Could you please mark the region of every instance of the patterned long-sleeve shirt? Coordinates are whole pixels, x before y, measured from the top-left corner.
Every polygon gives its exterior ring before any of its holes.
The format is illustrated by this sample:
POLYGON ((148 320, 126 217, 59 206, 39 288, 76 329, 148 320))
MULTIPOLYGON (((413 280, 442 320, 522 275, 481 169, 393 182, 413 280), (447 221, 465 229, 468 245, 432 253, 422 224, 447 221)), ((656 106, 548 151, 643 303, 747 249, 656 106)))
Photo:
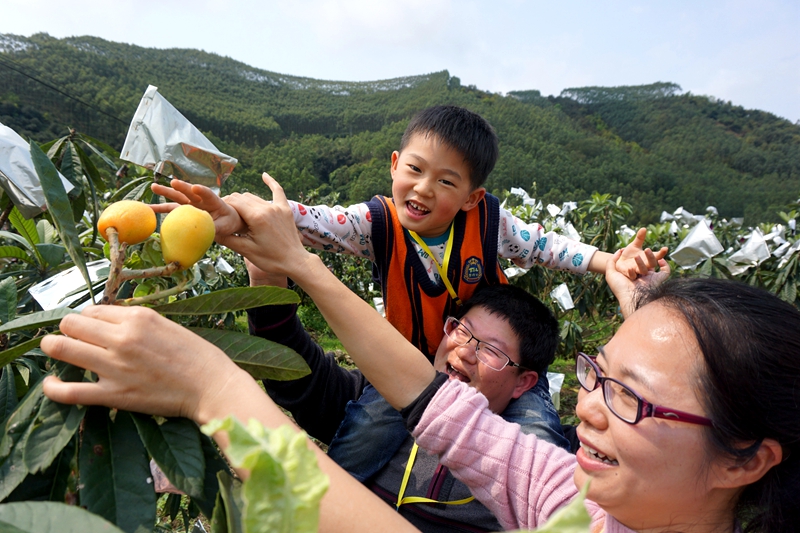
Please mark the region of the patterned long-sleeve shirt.
MULTIPOLYGON (((509 260, 518 267, 527 268, 537 265, 552 269, 564 270, 583 275, 596 248, 545 229, 542 225, 535 223, 528 224, 501 207, 498 237, 498 256, 509 260)), ((309 206, 290 201, 296 225, 301 233, 304 244, 316 249, 373 259, 374 253, 372 242, 372 223, 369 207, 364 202, 347 207, 309 206)), ((439 274, 432 258, 415 242, 415 248, 431 279, 438 282, 439 274)), ((443 259, 446 247, 446 238, 428 245, 431 251, 440 263, 443 259)))

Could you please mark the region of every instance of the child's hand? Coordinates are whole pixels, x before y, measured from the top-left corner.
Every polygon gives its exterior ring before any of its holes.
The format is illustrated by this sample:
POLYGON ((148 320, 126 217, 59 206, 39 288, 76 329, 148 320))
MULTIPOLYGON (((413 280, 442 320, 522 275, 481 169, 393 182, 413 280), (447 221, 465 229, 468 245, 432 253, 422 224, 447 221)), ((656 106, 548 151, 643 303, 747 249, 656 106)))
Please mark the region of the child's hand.
MULTIPOLYGON (((616 252, 607 263, 605 279, 618 301, 623 317, 627 318, 634 310, 634 297, 637 290, 642 287, 650 285, 658 285, 668 278, 671 272, 668 262, 662 258, 656 260, 657 268, 649 268, 645 274, 632 279, 620 271, 619 262, 625 249, 616 252)), ((653 257, 656 256, 648 249, 649 254, 653 257)))
POLYGON ((153 210, 158 213, 170 212, 180 204, 190 204, 199 209, 205 210, 213 217, 215 225, 216 238, 223 237, 244 231, 246 227, 237 211, 230 206, 209 188, 202 185, 188 183, 174 178, 171 182, 171 188, 158 184, 151 185, 151 189, 154 193, 164 196, 175 203, 157 204, 152 205, 153 210))
POLYGON ((642 249, 646 236, 647 228, 640 228, 632 242, 621 250, 621 254, 615 262, 616 270, 623 274, 631 280, 635 280, 640 276, 645 276, 653 270, 659 267, 663 259, 668 254, 668 247, 662 247, 656 254, 650 249, 642 249))

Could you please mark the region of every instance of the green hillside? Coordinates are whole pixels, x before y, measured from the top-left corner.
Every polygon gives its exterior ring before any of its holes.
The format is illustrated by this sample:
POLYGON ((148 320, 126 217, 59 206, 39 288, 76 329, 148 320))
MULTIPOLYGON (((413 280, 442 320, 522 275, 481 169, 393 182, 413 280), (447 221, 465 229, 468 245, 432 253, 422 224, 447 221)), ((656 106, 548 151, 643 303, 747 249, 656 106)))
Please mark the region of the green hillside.
POLYGON ((693 212, 702 212, 707 205, 715 205, 724 217, 745 216, 752 222, 775 219, 775 212, 800 196, 800 126, 768 113, 744 108, 709 97, 681 93, 679 85, 664 83, 635 87, 565 89, 559 97, 544 97, 535 90, 513 92, 504 96, 461 85, 458 78, 446 72, 363 83, 316 80, 259 70, 231 59, 195 50, 158 50, 110 42, 92 37, 56 39, 42 33, 29 38, 0 34, 0 122, 40 142, 51 140, 71 127, 121 148, 129 122, 148 83, 154 86, 223 150, 242 161, 227 184, 228 189, 262 191, 259 176, 264 169, 280 180, 293 198, 311 198, 335 192, 341 204, 363 200, 377 193, 390 193, 388 161, 410 116, 426 106, 442 103, 462 105, 482 114, 495 126, 501 141, 501 157, 486 186, 496 194, 516 186, 525 188, 534 196, 553 203, 585 199, 594 191, 620 194, 635 207, 632 222, 648 222, 681 205, 693 212))

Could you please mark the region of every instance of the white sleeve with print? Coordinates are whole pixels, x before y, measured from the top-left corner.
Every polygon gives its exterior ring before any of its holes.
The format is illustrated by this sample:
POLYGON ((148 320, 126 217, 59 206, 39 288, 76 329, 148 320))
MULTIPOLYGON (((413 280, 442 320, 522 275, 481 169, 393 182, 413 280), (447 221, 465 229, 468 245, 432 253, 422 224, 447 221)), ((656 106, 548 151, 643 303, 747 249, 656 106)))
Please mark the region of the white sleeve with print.
POLYGON ((565 270, 579 274, 585 274, 591 257, 598 248, 571 239, 552 231, 546 232, 543 226, 537 223, 527 224, 504 209, 500 207, 500 222, 498 234, 498 256, 511 260, 517 267, 528 268, 537 265, 552 269, 565 270))
MULTIPOLYGON (((303 244, 316 249, 364 257, 374 261, 374 250, 372 240, 372 222, 368 205, 364 203, 356 204, 345 208, 341 206, 330 207, 325 205, 309 206, 289 200, 296 225, 301 234, 303 244)), ((439 283, 440 276, 433 259, 415 242, 413 246, 431 280, 439 283)), ((430 246, 431 250, 441 265, 446 249, 446 243, 430 246)))
POLYGON ((296 226, 301 234, 303 244, 316 249, 364 257, 374 261, 374 251, 371 238, 372 224, 368 206, 364 203, 357 204, 346 207, 339 206, 331 207, 323 205, 309 206, 293 201, 288 201, 293 213, 296 226))

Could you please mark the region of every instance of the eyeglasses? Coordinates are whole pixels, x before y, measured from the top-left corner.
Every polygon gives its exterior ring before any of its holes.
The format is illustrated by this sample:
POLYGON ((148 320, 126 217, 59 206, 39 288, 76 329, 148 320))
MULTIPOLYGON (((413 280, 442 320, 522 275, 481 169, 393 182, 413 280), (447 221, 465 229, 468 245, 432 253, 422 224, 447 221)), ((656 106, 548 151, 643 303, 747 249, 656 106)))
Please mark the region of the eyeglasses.
POLYGON ((501 371, 507 366, 525 369, 525 368, 511 360, 509 356, 494 346, 476 338, 466 326, 453 317, 448 317, 444 325, 444 333, 454 342, 460 346, 465 346, 474 339, 476 341, 475 354, 477 359, 491 369, 497 371, 501 371))
POLYGON ((709 426, 714 425, 710 419, 657 405, 650 403, 626 385, 615 379, 601 376, 601 372, 595 361, 596 358, 580 352, 576 361, 576 372, 579 383, 588 392, 594 391, 597 387, 602 386, 605 403, 612 413, 622 420, 630 424, 637 424, 644 418, 650 417, 674 420, 689 423, 709 426))

